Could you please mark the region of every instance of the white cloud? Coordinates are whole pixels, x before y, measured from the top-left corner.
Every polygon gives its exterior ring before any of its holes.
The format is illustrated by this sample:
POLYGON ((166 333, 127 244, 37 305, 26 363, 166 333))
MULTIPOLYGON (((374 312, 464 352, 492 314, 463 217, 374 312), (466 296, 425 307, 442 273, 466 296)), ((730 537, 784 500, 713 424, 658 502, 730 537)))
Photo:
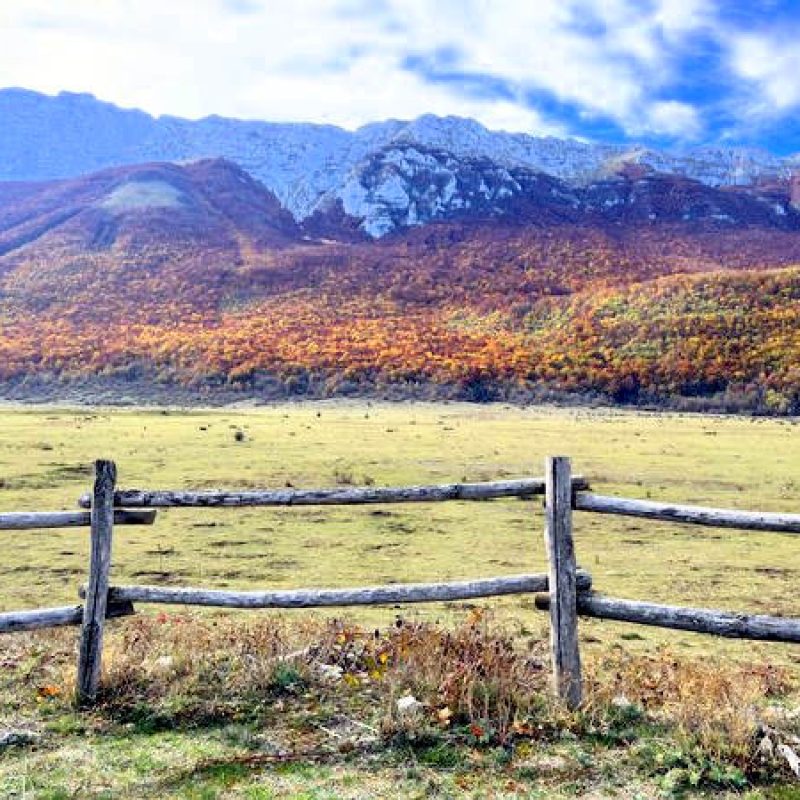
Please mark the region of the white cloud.
POLYGON ((697 138, 702 131, 702 127, 697 110, 693 106, 677 101, 663 101, 652 103, 647 110, 647 117, 643 125, 642 133, 653 132, 681 139, 691 140, 697 138))
POLYGON ((679 36, 711 26, 716 25, 715 10, 710 0, 657 0, 654 19, 666 36, 671 37, 679 36))
POLYGON ((477 0, 438 0, 393 0, 395 18, 402 22, 419 48, 429 52, 455 47, 461 55, 459 65, 465 71, 484 73, 509 82, 522 94, 526 89, 550 92, 560 101, 574 104, 590 114, 607 115, 628 130, 674 135, 681 120, 691 125, 681 135, 692 136, 699 132, 699 118, 684 103, 682 116, 657 107, 649 114, 650 96, 674 78, 673 49, 678 49, 686 37, 708 26, 712 10, 707 0, 660 0, 647 10, 639 0, 538 0, 524 3, 517 0, 493 0, 492 4, 477 0))
POLYGON ((708 20, 707 0, 657 0, 646 12, 638 0, 386 0, 382 3, 350 1, 347 15, 341 0, 295 0, 291 5, 274 0, 72 0, 68 4, 42 0, 1 0, 0 5, 0 73, 3 83, 53 93, 63 89, 91 92, 104 99, 154 112, 196 117, 213 113, 259 119, 324 121, 350 127, 386 117, 411 118, 427 112, 472 116, 488 126, 545 134, 563 132, 558 124, 544 119, 523 100, 528 91, 544 91, 590 115, 608 115, 627 130, 679 136, 697 134, 698 115, 682 103, 653 103, 650 96, 671 78, 670 49, 708 20), (466 72, 492 76, 509 87, 512 97, 477 97, 450 83, 430 81, 402 67, 409 52, 428 54, 446 50, 456 54, 456 66, 466 72))
MULTIPOLYGON (((640 98, 642 91, 637 76, 614 56, 613 48, 601 38, 594 41, 574 29, 577 4, 552 0, 522 3, 511 0, 497 0, 490 4, 474 0, 449 1, 432 3, 427 0, 395 0, 396 14, 413 34, 412 41, 421 49, 434 50, 455 44, 463 54, 462 67, 475 72, 489 74, 525 86, 547 89, 564 100, 577 102, 593 110, 622 118, 640 98), (446 17, 452 24, 442 24, 446 17)), ((594 2, 592 11, 598 12, 600 20, 625 16, 613 7, 620 3, 594 2)), ((619 50, 641 49, 642 44, 633 44, 633 35, 626 45, 620 42, 619 50)), ((625 32, 619 28, 616 35, 624 38, 625 32)))
POLYGON ((278 75, 263 74, 239 93, 233 115, 242 117, 263 98, 269 98, 272 110, 269 119, 282 121, 311 120, 341 125, 352 128, 370 121, 389 118, 410 119, 432 110, 441 115, 456 115, 472 117, 493 129, 534 131, 542 135, 565 135, 564 129, 542 119, 537 112, 507 101, 480 101, 459 97, 440 86, 428 84, 409 72, 398 69, 375 56, 359 59, 335 76, 322 79, 312 74, 278 75))
POLYGON ((795 37, 788 39, 785 35, 751 34, 740 34, 730 37, 731 65, 737 75, 753 83, 757 93, 750 98, 747 109, 750 114, 767 115, 783 112, 800 105, 800 54, 795 37))

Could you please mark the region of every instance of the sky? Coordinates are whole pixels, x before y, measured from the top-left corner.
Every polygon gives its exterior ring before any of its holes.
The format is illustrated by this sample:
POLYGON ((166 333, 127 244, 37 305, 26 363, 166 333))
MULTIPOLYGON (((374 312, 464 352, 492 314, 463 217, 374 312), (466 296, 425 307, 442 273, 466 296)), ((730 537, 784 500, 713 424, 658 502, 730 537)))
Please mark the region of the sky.
POLYGON ((800 0, 381 0, 0 0, 0 84, 55 94, 60 91, 87 92, 123 107, 193 118, 215 114, 246 119, 325 122, 352 129, 369 122, 390 118, 410 119, 426 113, 472 117, 490 128, 618 143, 635 142, 673 148, 712 144, 761 146, 780 155, 800 151, 800 0))

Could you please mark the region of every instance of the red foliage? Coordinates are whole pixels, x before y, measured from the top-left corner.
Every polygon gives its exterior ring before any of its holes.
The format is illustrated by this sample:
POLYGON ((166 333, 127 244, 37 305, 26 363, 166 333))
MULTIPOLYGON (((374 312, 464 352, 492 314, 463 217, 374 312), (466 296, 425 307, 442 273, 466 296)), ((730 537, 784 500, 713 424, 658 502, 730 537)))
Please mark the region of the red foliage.
MULTIPOLYGON (((236 227, 203 199, 192 200, 203 212, 152 211, 118 221, 110 233, 107 219, 91 206, 0 256, 0 380, 40 373, 65 379, 86 375, 156 378, 190 384, 223 384, 258 389, 265 379, 277 379, 287 392, 305 392, 311 379, 325 392, 370 390, 397 383, 449 387, 477 400, 493 396, 494 387, 602 394, 624 402, 738 392, 751 404, 781 412, 800 409, 800 269, 800 235, 757 227, 735 230, 642 224, 616 227, 435 224, 381 242, 306 242, 254 188, 252 203, 238 212, 249 222, 258 213, 276 213, 273 239, 265 241, 255 222, 236 227)), ((202 180, 223 180, 200 170, 202 180)))

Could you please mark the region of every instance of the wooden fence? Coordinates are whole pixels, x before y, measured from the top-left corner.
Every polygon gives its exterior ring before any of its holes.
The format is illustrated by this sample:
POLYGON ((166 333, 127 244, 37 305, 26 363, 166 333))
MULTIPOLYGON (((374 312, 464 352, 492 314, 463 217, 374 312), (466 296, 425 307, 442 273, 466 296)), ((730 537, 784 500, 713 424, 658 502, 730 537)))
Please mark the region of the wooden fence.
POLYGON ((65 607, 45 608, 0 614, 0 633, 21 631, 70 625, 81 625, 76 694, 77 701, 84 705, 94 699, 99 681, 104 627, 105 619, 133 614, 134 610, 130 601, 108 601, 108 573, 110 566, 113 525, 153 525, 157 511, 148 509, 138 510, 114 509, 114 491, 116 479, 116 467, 111 461, 98 461, 95 465, 96 476, 90 504, 92 510, 79 512, 30 512, 0 514, 0 530, 30 530, 89 527, 91 531, 91 547, 89 571, 89 591, 85 604, 65 607))
POLYGON ((166 603, 253 609, 290 608, 433 602, 527 593, 536 593, 536 608, 549 611, 554 689, 570 708, 580 705, 582 688, 578 630, 579 615, 741 638, 800 643, 800 618, 737 614, 717 610, 680 607, 604 597, 593 592, 591 575, 577 568, 573 537, 573 511, 627 515, 657 520, 791 534, 800 533, 800 514, 782 514, 714 509, 603 496, 590 493, 586 480, 572 476, 569 458, 548 457, 545 478, 405 487, 243 491, 160 491, 116 490, 116 466, 110 461, 97 461, 94 491, 80 498, 79 504, 90 511, 0 514, 0 531, 87 526, 91 528, 91 553, 87 584, 80 589, 84 605, 0 614, 0 633, 73 624, 81 624, 76 699, 79 705, 90 705, 96 697, 100 679, 105 619, 136 613, 132 603, 166 603), (110 584, 113 525, 153 524, 157 508, 276 506, 393 503, 446 501, 477 501, 511 497, 526 498, 544 496, 548 573, 497 577, 446 583, 407 584, 343 589, 312 589, 277 591, 233 591, 204 588, 152 586, 114 586, 110 584))

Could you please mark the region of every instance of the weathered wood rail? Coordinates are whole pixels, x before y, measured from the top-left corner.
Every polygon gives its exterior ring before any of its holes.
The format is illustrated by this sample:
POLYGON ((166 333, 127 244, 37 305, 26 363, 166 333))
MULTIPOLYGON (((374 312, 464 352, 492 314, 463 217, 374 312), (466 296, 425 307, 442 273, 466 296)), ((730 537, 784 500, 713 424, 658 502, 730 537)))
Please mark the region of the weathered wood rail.
MULTIPOLYGON (((108 598, 113 601, 178 604, 235 608, 307 608, 436 602, 462 600, 505 595, 548 591, 548 574, 531 574, 445 583, 403 584, 347 589, 322 589, 267 591, 232 591, 185 587, 137 586, 113 586, 108 598)), ((589 573, 577 572, 576 583, 581 590, 587 590, 592 586, 589 573)))
MULTIPOLYGON (((473 501, 515 497, 526 498, 545 494, 545 479, 535 478, 475 483, 457 483, 400 487, 356 487, 306 490, 296 489, 233 491, 216 490, 202 491, 164 491, 124 490, 115 492, 115 505, 129 508, 230 507, 380 504, 451 501, 456 500, 473 501)), ((583 477, 574 477, 573 490, 587 489, 589 484, 583 477)), ((92 496, 85 494, 78 500, 81 507, 90 508, 92 496)))
POLYGON ((593 592, 591 575, 577 568, 573 535, 573 511, 613 514, 677 523, 789 534, 800 534, 800 515, 710 508, 592 494, 587 479, 571 475, 571 464, 567 457, 549 457, 545 477, 474 483, 456 483, 399 487, 356 487, 314 489, 171 491, 117 490, 115 464, 98 460, 94 491, 81 497, 78 504, 89 511, 0 513, 0 530, 28 530, 90 526, 91 557, 87 584, 79 590, 84 605, 0 614, 0 633, 81 624, 76 699, 81 706, 93 703, 99 687, 105 620, 135 613, 134 603, 163 603, 246 609, 303 608, 436 602, 519 594, 535 594, 535 607, 549 612, 554 690, 569 707, 578 707, 582 697, 578 618, 584 616, 736 638, 800 643, 800 618, 753 615, 711 609, 681 607, 606 597, 593 592), (544 496, 545 516, 544 538, 549 564, 549 573, 494 577, 463 581, 364 587, 258 591, 219 590, 214 588, 111 585, 112 535, 114 525, 151 525, 157 509, 194 507, 215 508, 272 507, 487 500, 544 496))
POLYGON ((800 514, 788 514, 744 511, 665 503, 643 500, 605 496, 580 491, 575 498, 574 508, 578 510, 706 526, 765 532, 774 532, 796 534, 800 534, 800 514))
MULTIPOLYGON (((16 512, 0 514, 0 530, 5 531, 37 530, 67 528, 90 527, 91 523, 91 513, 84 511, 59 511, 57 512, 16 512)), ((155 509, 142 509, 138 510, 116 509, 114 513, 114 525, 153 525, 157 513, 155 509)))
MULTIPOLYGON (((0 613, 0 633, 28 631, 44 628, 79 625, 83 622, 84 609, 82 605, 0 613)), ((113 618, 135 614, 132 603, 126 602, 109 602, 106 612, 106 618, 113 618)))
MULTIPOLYGON (((800 643, 800 618, 786 618, 764 615, 749 615, 712 609, 665 605, 647 602, 606 597, 580 590, 577 596, 577 614, 584 616, 693 632, 711 634, 722 637, 794 643, 800 643)), ((535 604, 540 610, 550 610, 550 597, 546 595, 536 595, 535 604)))

